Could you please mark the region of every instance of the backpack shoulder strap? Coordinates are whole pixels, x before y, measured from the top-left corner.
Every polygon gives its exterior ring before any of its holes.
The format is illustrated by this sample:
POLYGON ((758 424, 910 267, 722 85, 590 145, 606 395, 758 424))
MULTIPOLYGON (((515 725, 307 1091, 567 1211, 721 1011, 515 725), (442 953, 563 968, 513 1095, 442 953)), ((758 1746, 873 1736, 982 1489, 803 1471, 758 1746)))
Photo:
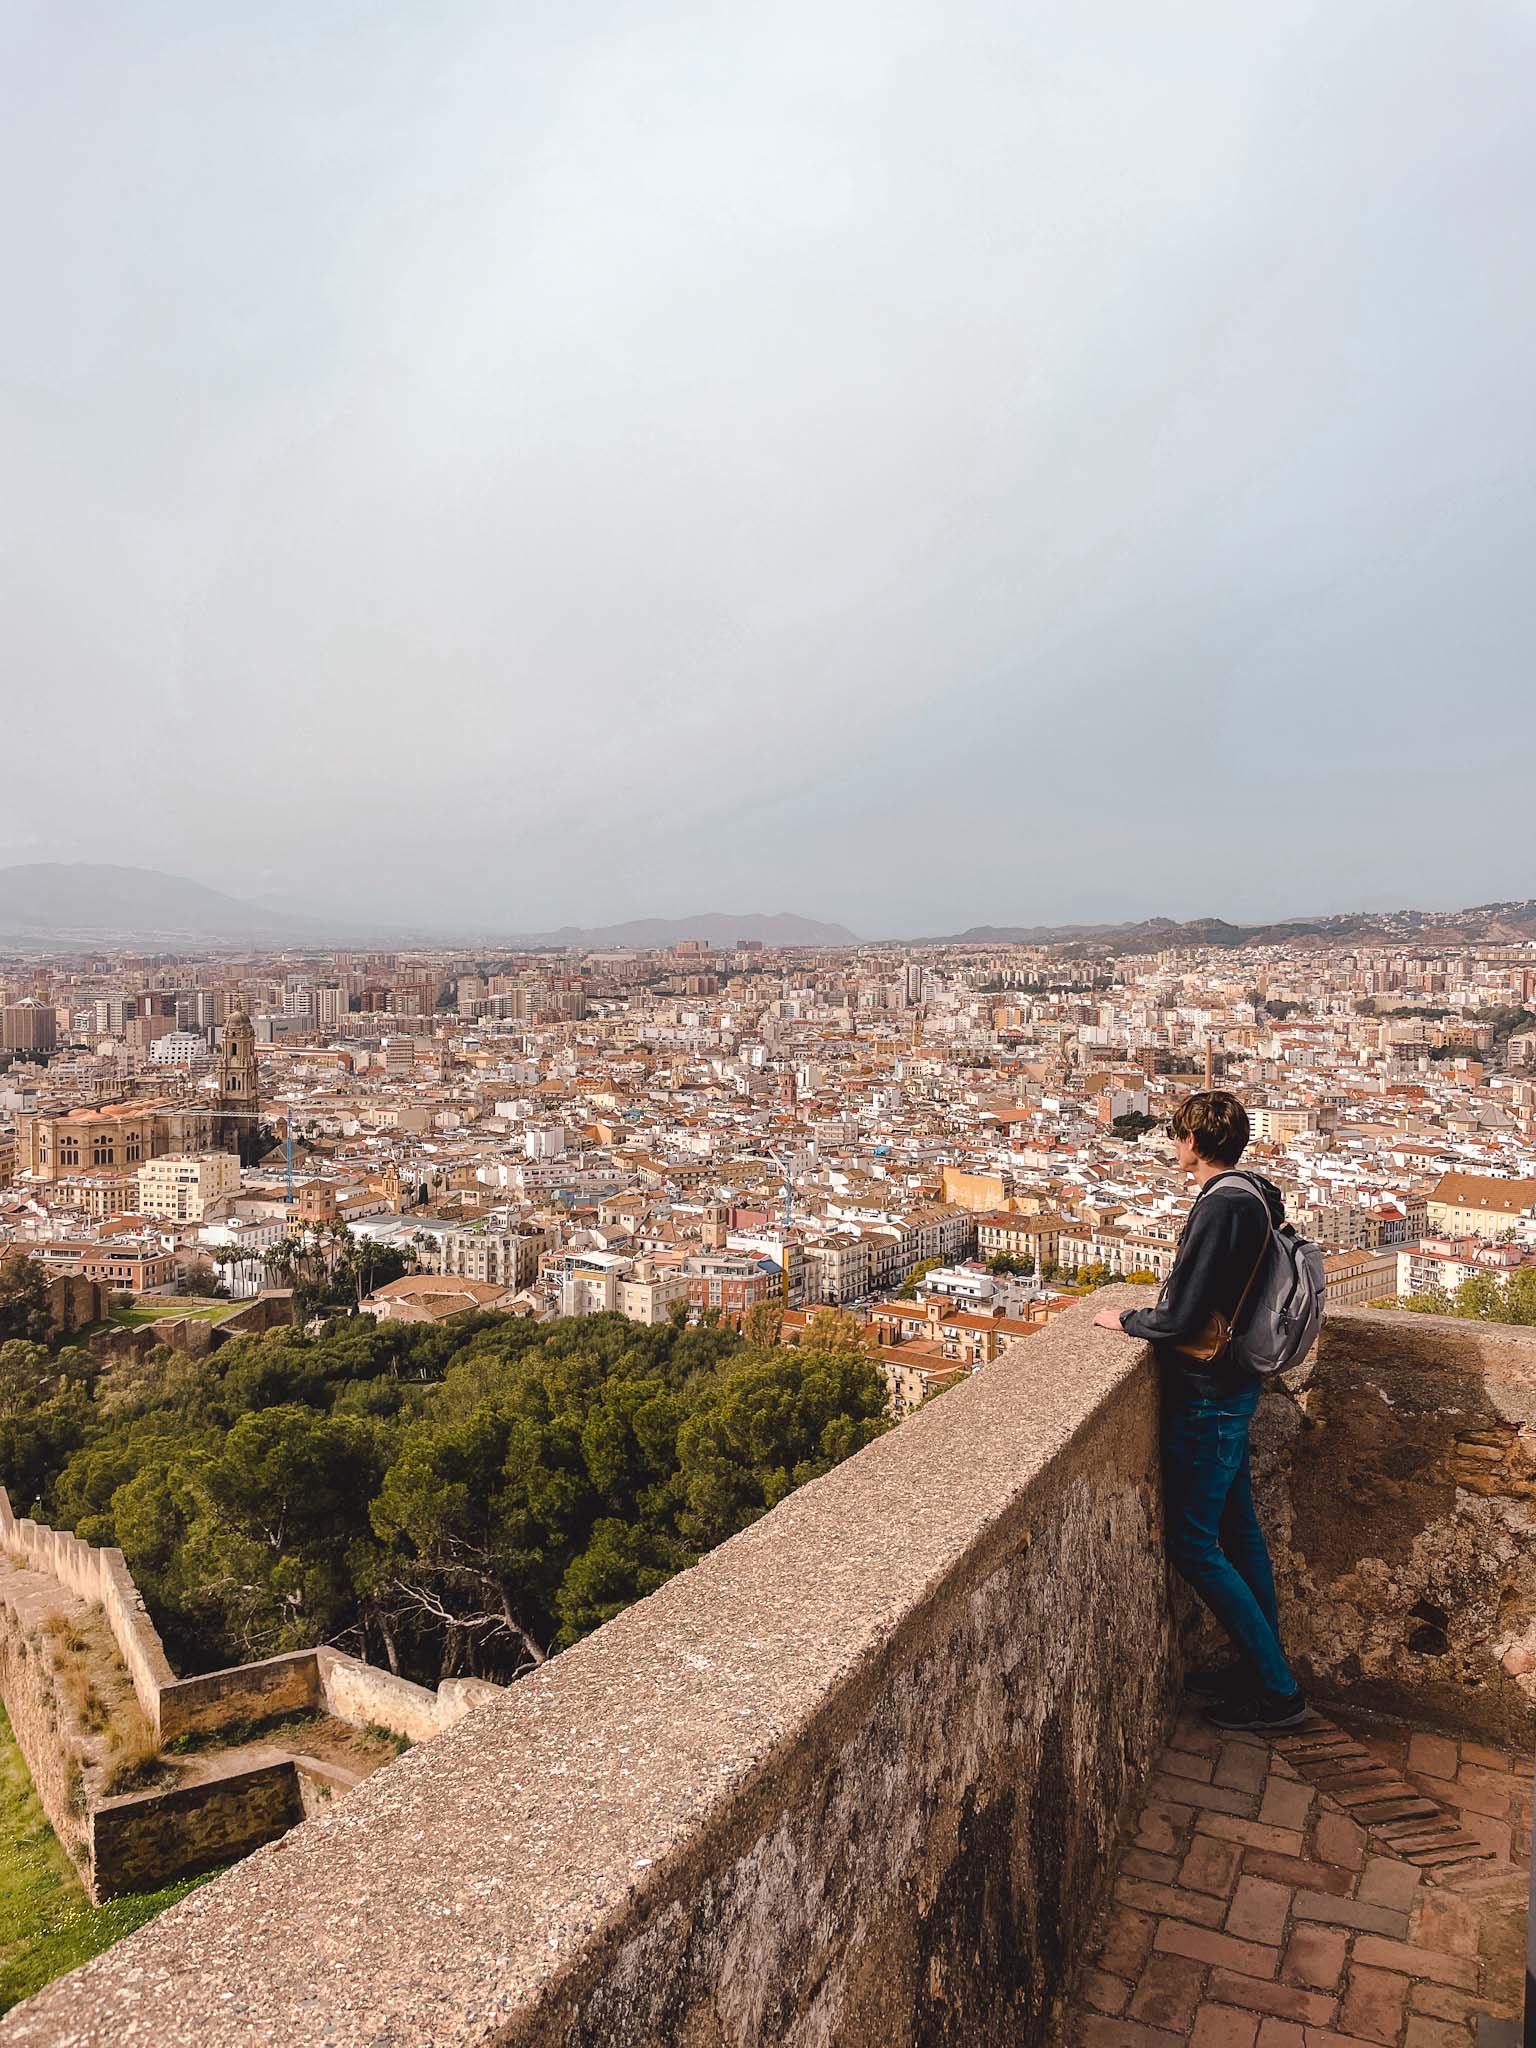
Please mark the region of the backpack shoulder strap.
MULTIPOLYGON (((1229 1335, 1236 1330, 1249 1295, 1265 1263, 1274 1235, 1274 1225, 1267 1198, 1252 1176, 1235 1168, 1219 1178, 1235 1180, 1258 1200, 1263 1208, 1265 1223, 1265 1234, 1255 1263, 1227 1325, 1229 1335)), ((1214 1180, 1207 1184, 1207 1191, 1217 1184, 1214 1180)))

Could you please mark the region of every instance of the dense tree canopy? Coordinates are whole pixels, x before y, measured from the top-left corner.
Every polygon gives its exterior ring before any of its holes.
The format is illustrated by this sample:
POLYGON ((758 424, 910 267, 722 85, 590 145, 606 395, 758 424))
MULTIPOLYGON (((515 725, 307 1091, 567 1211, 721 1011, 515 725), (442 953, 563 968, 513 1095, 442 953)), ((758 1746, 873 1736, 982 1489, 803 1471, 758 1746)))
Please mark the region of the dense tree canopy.
POLYGON ((779 1350, 766 1317, 750 1342, 725 1327, 639 1326, 610 1315, 537 1324, 495 1315, 467 1315, 433 1326, 386 1323, 351 1314, 310 1335, 296 1329, 233 1339, 203 1360, 161 1349, 102 1367, 87 1354, 15 1338, 0 1346, 0 1477, 18 1505, 95 1543, 121 1546, 180 1669, 196 1671, 329 1640, 430 1684, 458 1672, 508 1679, 591 1630, 886 1428, 884 1384, 841 1318, 818 1319, 801 1349, 779 1350))
POLYGON ((1407 1297, 1401 1305, 1410 1311, 1536 1327, 1536 1267, 1518 1268, 1502 1277, 1491 1270, 1468 1274, 1452 1293, 1437 1287, 1407 1297))
POLYGON ((0 1259, 0 1342, 17 1339, 43 1341, 48 1337, 51 1322, 47 1298, 47 1282, 43 1269, 31 1258, 13 1255, 0 1259))

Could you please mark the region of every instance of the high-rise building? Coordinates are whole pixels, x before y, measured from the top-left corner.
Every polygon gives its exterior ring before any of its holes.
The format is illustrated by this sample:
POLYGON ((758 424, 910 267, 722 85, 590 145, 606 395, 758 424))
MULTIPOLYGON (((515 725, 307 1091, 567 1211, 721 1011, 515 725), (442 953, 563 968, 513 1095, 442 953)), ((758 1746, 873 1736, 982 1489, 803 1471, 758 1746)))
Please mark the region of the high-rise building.
POLYGON ((45 1052, 53 1050, 57 1043, 57 1018, 52 1007, 31 999, 25 999, 0 1010, 0 1052, 45 1052))

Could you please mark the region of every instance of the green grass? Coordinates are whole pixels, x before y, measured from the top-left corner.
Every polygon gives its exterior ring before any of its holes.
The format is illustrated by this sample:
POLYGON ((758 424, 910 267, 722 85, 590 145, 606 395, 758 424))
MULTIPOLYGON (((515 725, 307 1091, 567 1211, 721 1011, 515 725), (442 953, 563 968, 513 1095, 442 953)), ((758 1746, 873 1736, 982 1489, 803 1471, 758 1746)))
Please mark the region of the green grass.
POLYGON ((109 1322, 122 1326, 132 1326, 178 1317, 215 1322, 223 1320, 243 1304, 235 1302, 182 1304, 174 1297, 164 1297, 162 1305, 153 1306, 145 1305, 112 1308, 109 1312, 109 1322))
POLYGON ((0 2013, 63 1973, 90 1959, 207 1880, 202 1876, 182 1880, 151 1893, 132 1895, 92 1907, 69 1859, 49 1826, 4 1712, 0 1708, 0 2013))

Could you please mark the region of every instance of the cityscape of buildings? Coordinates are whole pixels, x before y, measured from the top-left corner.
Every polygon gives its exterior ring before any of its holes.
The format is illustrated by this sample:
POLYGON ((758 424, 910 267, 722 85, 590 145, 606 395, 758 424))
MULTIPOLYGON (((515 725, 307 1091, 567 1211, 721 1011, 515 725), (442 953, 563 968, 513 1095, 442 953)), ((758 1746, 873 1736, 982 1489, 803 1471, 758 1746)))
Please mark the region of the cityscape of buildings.
POLYGON ((120 953, 0 961, 0 1250, 175 1311, 177 1295, 251 1297, 284 1276, 285 1246, 338 1237, 394 1248, 406 1270, 361 1299, 367 1313, 418 1321, 485 1309, 539 1318, 613 1312, 636 1321, 771 1314, 787 1343, 829 1308, 855 1316, 900 1413, 1042 1324, 1087 1281, 1166 1275, 1191 1198, 1159 1124, 1187 1089, 1228 1085, 1249 1105, 1252 1163, 1279 1184, 1297 1226, 1326 1246, 1333 1306, 1395 1300, 1536 1266, 1536 946, 1190 948, 1119 958, 1079 948, 959 945, 778 951, 684 940, 669 949, 471 957, 444 952, 297 954, 195 959, 120 953))

